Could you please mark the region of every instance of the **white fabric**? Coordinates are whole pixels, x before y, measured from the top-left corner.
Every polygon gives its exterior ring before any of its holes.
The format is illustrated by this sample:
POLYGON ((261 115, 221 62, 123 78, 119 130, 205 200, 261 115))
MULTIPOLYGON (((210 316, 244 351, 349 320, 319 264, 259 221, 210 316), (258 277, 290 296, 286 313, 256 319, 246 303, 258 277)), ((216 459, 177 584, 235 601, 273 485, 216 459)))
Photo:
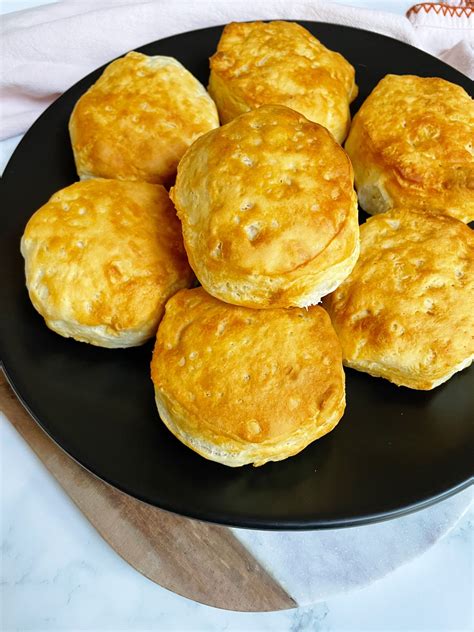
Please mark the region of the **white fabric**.
POLYGON ((106 0, 98 4, 96 0, 69 0, 1 16, 2 59, 0 83, 1 111, 0 139, 22 133, 28 128, 47 105, 66 89, 92 70, 124 52, 155 40, 181 32, 236 20, 269 19, 302 19, 343 24, 385 34, 442 56, 445 61, 474 77, 472 39, 472 31, 454 28, 438 29, 433 37, 426 25, 418 27, 406 18, 396 14, 365 10, 319 0, 167 0, 140 1, 106 0))
POLYGON ((445 0, 439 3, 435 2, 421 3, 413 6, 407 13, 409 19, 416 28, 419 40, 419 46, 430 51, 432 44, 437 43, 440 58, 458 68, 473 79, 474 75, 474 57, 472 48, 474 39, 474 5, 469 6, 467 0, 445 0))

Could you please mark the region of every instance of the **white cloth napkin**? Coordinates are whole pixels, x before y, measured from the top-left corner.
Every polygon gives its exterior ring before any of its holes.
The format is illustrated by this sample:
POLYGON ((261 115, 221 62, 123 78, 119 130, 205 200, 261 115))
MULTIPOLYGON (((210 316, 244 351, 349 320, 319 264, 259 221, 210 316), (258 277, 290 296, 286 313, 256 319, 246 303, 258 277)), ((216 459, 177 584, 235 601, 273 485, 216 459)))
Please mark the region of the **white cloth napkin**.
POLYGON ((473 29, 474 16, 466 16, 462 25, 454 18, 442 26, 431 21, 426 11, 412 12, 410 19, 396 14, 365 10, 320 0, 162 0, 145 1, 106 0, 98 4, 97 0, 69 0, 3 16, 1 25, 2 57, 0 82, 1 118, 0 139, 4 139, 24 132, 53 100, 66 89, 92 70, 124 52, 155 40, 181 32, 236 20, 269 19, 302 19, 343 24, 374 31, 388 35, 428 51, 474 78, 473 29))

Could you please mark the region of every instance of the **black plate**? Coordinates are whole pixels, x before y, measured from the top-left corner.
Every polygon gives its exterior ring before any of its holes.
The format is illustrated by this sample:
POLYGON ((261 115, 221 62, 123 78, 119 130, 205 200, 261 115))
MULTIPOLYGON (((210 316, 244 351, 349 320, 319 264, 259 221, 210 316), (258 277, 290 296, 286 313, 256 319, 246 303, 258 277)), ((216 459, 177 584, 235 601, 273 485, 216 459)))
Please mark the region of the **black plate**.
MULTIPOLYGON (((3 183, 4 198, 0 247, 1 281, 0 343, 4 367, 15 390, 42 427, 67 452, 96 475, 128 493, 157 506, 192 517, 244 527, 275 528, 315 528, 356 525, 395 516, 441 499, 467 486, 472 475, 474 388, 474 369, 465 370, 432 392, 415 392, 347 369, 347 411, 338 428, 291 459, 257 468, 247 467, 233 469, 207 461, 179 443, 160 422, 155 407, 149 372, 152 344, 129 350, 105 350, 65 339, 48 330, 29 302, 24 282, 23 262, 19 250, 20 236, 29 217, 53 192, 77 180, 67 130, 68 117, 78 97, 100 76, 101 68, 79 82, 54 103, 29 130, 7 166, 3 183)), ((329 48, 340 51, 355 67, 360 91, 354 112, 385 73, 440 76, 471 90, 470 80, 423 52, 384 36, 340 26, 303 22, 329 48)), ((174 56, 205 84, 208 77, 208 58, 214 51, 221 33, 220 26, 182 34, 144 46, 142 53, 174 56)))

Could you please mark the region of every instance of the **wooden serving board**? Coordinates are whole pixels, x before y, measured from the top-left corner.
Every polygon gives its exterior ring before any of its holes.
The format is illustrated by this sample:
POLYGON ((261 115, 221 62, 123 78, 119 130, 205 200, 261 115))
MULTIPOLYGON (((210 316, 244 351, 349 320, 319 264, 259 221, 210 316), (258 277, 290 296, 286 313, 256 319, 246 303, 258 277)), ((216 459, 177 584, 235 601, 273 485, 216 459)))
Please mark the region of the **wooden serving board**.
POLYGON ((266 571, 235 537, 230 529, 182 517, 150 506, 119 491, 95 477, 71 458, 49 438, 23 407, 7 382, 4 373, 0 370, 0 409, 5 415, 97 531, 120 556, 138 571, 159 585, 180 595, 207 605, 229 610, 248 611, 273 611, 297 607, 296 603, 266 571))

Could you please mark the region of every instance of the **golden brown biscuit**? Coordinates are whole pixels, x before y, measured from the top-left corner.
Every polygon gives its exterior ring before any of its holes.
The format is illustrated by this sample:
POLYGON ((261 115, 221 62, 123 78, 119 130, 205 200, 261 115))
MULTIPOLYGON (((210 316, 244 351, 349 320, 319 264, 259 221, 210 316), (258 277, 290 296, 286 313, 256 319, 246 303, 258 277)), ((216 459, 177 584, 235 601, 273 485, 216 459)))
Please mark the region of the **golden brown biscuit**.
POLYGON ((330 130, 338 142, 343 141, 349 129, 350 119, 349 103, 357 96, 357 87, 354 80, 354 68, 338 53, 329 50, 304 28, 296 23, 280 21, 269 22, 231 23, 225 27, 216 52, 210 59, 211 73, 209 83, 209 91, 217 105, 222 123, 227 123, 238 115, 265 104, 278 104, 288 106, 330 130))
POLYGON ((356 194, 353 188, 353 174, 349 158, 326 129, 284 106, 262 106, 199 138, 186 153, 179 165, 177 179, 171 195, 182 223, 184 240, 190 263, 202 285, 210 294, 230 303, 257 308, 307 306, 319 302, 320 298, 334 289, 351 272, 358 255, 358 227, 356 194))
POLYGON ((287 458, 298 453, 308 445, 334 428, 345 410, 345 391, 340 346, 327 314, 322 308, 279 310, 256 310, 228 305, 213 298, 201 288, 180 291, 168 301, 164 317, 159 327, 151 368, 157 406, 162 420, 173 434, 186 445, 206 458, 233 467, 251 463, 258 465, 287 458))
POLYGON ((179 221, 165 189, 158 185, 97 179, 74 184, 56 193, 29 220, 20 244, 25 261, 26 281, 32 303, 51 329, 63 336, 105 347, 128 347, 142 344, 155 333, 167 299, 178 290, 191 284, 193 276, 188 264, 183 246, 179 221))
POLYGON ((448 216, 400 208, 372 218, 361 226, 361 255, 352 273, 337 290, 324 301, 342 345, 344 363, 348 366, 414 389, 429 390, 443 383, 455 373, 470 365, 474 356, 474 232, 463 223, 448 216))
POLYGON ((398 206, 404 206, 445 213, 465 222, 474 221, 474 102, 461 87, 439 78, 387 75, 376 87, 366 100, 355 117, 345 146, 354 167, 356 186, 361 207, 370 214, 384 212, 398 206))
POLYGON ((69 126, 77 170, 80 178, 101 177, 128 180, 138 180, 168 185, 173 181, 178 163, 188 146, 200 135, 218 126, 219 122, 215 105, 202 85, 176 59, 160 56, 150 57, 136 52, 132 52, 110 64, 95 84, 79 99, 72 113, 69 126))

